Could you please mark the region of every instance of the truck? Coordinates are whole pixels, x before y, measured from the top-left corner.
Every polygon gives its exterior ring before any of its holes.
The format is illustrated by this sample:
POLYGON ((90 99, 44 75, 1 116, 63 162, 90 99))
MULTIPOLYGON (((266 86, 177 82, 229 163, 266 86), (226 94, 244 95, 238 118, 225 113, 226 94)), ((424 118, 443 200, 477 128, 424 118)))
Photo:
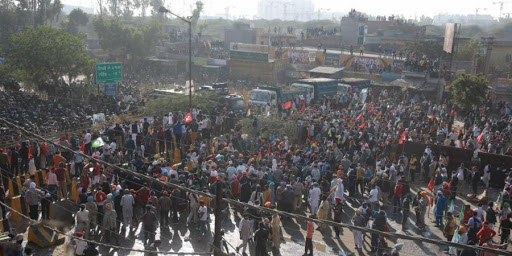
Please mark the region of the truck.
POLYGON ((353 92, 363 92, 368 93, 368 89, 371 85, 371 80, 369 79, 353 78, 344 78, 338 80, 338 94, 343 95, 353 92))
POLYGON ((356 88, 362 89, 367 88, 371 86, 371 81, 370 79, 358 78, 344 78, 338 80, 338 83, 343 84, 349 85, 356 88))
POLYGON ((229 110, 233 111, 235 113, 239 113, 243 114, 247 113, 247 106, 242 96, 235 94, 227 94, 229 95, 224 95, 219 97, 219 102, 221 106, 225 106, 227 105, 229 110))
POLYGON ((333 79, 325 78, 311 78, 307 79, 303 79, 296 82, 292 84, 292 87, 305 90, 307 91, 307 95, 306 100, 309 103, 316 102, 320 102, 324 96, 332 96, 337 94, 338 88, 338 84, 337 80, 333 79))
POLYGON ((199 91, 202 92, 211 92, 215 93, 219 97, 218 102, 220 106, 227 106, 229 110, 235 113, 241 113, 245 114, 247 112, 247 108, 246 103, 241 95, 235 94, 230 94, 229 91, 228 84, 224 82, 222 83, 213 83, 210 85, 206 85, 200 86, 199 91))
POLYGON ((307 91, 303 88, 296 88, 292 87, 282 90, 284 89, 273 87, 267 87, 259 87, 250 91, 249 98, 249 106, 264 106, 269 105, 275 107, 278 102, 284 103, 293 100, 295 97, 300 96, 306 97, 307 91))

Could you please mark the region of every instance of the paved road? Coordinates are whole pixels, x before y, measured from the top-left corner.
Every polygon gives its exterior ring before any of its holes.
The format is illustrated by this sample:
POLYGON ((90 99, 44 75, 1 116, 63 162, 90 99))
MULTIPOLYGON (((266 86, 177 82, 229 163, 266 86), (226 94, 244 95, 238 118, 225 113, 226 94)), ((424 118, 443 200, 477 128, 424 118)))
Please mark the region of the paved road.
MULTIPOLYGON (((182 216, 179 223, 167 228, 159 229, 156 238, 162 240, 161 251, 168 251, 184 253, 189 252, 208 252, 210 248, 208 243, 212 241, 215 218, 211 215, 212 220, 210 227, 212 233, 203 239, 198 239, 198 231, 193 227, 190 231, 185 223, 186 216, 182 216)), ((316 229, 313 239, 315 255, 369 255, 370 247, 370 237, 366 234, 363 253, 356 253, 352 232, 346 228, 342 230, 341 240, 334 237, 334 232, 330 229, 320 231, 316 229)), ((302 255, 304 251, 305 232, 306 226, 304 221, 283 220, 282 225, 282 235, 280 252, 274 251, 272 255, 302 255)), ((405 255, 441 255, 445 249, 435 245, 399 239, 390 239, 387 244, 391 246, 396 243, 405 243, 401 252, 405 255)), ((225 215, 222 226, 226 232, 225 237, 229 244, 230 253, 235 253, 233 248, 241 244, 237 227, 240 220, 240 213, 231 209, 225 215)), ((405 234, 413 236, 421 236, 433 239, 445 240, 440 229, 433 226, 433 218, 432 213, 426 223, 431 225, 422 234, 414 225, 413 213, 409 222, 409 229, 405 234)), ((136 249, 144 249, 141 239, 140 228, 131 234, 129 231, 119 234, 123 237, 119 246, 136 249)), ((355 211, 359 204, 358 200, 348 199, 342 223, 349 223, 355 211)), ((127 250, 116 250, 101 245, 100 249, 101 255, 145 255, 141 252, 134 252, 127 250)), ((401 214, 388 214, 392 233, 404 233, 401 229, 401 214)), ((65 243, 57 247, 38 251, 37 255, 47 256, 47 252, 52 251, 54 255, 59 255, 68 248, 65 243)), ((459 213, 461 205, 467 202, 463 200, 457 200, 455 211, 459 213)), ((496 190, 492 190, 489 194, 489 198, 495 198, 496 190)), ((302 213, 309 215, 309 211, 304 206, 302 213)), ((251 250, 250 255, 255 255, 254 246, 250 246, 251 250)))

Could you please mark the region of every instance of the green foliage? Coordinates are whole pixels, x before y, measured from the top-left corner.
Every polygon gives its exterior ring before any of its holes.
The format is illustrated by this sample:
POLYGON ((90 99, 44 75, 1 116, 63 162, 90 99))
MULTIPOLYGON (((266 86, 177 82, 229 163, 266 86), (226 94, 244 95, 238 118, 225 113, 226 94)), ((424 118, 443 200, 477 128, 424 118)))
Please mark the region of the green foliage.
POLYGON ((77 35, 78 33, 78 26, 86 26, 89 21, 87 14, 80 9, 73 9, 68 16, 68 22, 62 22, 62 27, 66 29, 70 34, 77 35))
POLYGON ((477 39, 472 39, 467 42, 461 47, 459 47, 458 51, 455 53, 454 58, 456 60, 469 61, 473 60, 474 55, 476 54, 480 46, 480 44, 477 39))
MULTIPOLYGON (((171 111, 188 111, 189 101, 189 97, 185 95, 172 95, 160 98, 148 102, 145 106, 140 112, 145 115, 151 115, 162 116, 167 114, 171 111)), ((192 104, 194 108, 199 108, 206 113, 214 113, 214 108, 218 106, 218 98, 219 96, 213 93, 195 93, 192 97, 192 104)))
POLYGON ((431 25, 427 25, 426 28, 426 33, 427 35, 438 36, 444 36, 445 32, 445 28, 441 26, 431 25))
POLYGON ((483 30, 480 26, 476 25, 471 25, 467 26, 461 26, 460 36, 462 37, 473 38, 478 38, 483 34, 483 30))
POLYGON ((19 90, 21 88, 20 87, 16 80, 14 75, 9 66, 4 64, 5 65, 0 65, 0 86, 4 88, 4 90, 15 91, 19 90))
POLYGON ((150 0, 150 2, 149 3, 152 8, 152 12, 151 10, 153 16, 163 17, 164 15, 158 11, 161 6, 164 6, 164 0, 150 0))
POLYGON ((476 76, 477 75, 462 74, 455 79, 448 87, 451 93, 454 104, 458 107, 464 110, 469 110, 473 105, 480 106, 484 103, 484 100, 487 94, 489 81, 485 77, 480 75, 476 76))
POLYGON ((86 73, 91 67, 93 61, 87 54, 83 37, 75 36, 63 31, 47 26, 38 26, 37 28, 28 30, 12 35, 10 39, 11 47, 8 56, 8 61, 23 74, 23 80, 35 84, 39 84, 51 79, 55 83, 64 75, 73 78, 80 74, 86 73))
POLYGON ((192 27, 193 31, 196 31, 196 29, 200 15, 203 10, 203 8, 204 4, 200 1, 198 1, 194 4, 196 4, 196 8, 193 10, 192 15, 191 22, 192 20, 192 27))
POLYGON ((116 51, 130 54, 135 57, 144 57, 151 53, 157 43, 163 36, 161 24, 154 20, 149 23, 139 25, 136 27, 126 25, 117 19, 107 19, 100 17, 94 20, 93 23, 95 30, 98 34, 102 48, 111 51, 116 51))
POLYGON ((510 22, 498 28, 496 28, 493 34, 500 35, 511 35, 512 33, 512 22, 510 22))
POLYGON ((77 25, 86 25, 89 21, 89 19, 87 15, 83 10, 78 8, 79 9, 73 9, 68 16, 69 22, 70 22, 77 25))
POLYGON ((140 9, 140 15, 141 17, 145 17, 147 9, 148 8, 150 4, 150 0, 135 0, 133 1, 133 5, 136 9, 140 9))
POLYGON ((425 54, 428 58, 433 59, 440 58, 443 54, 443 50, 441 45, 434 41, 416 41, 406 44, 406 48, 411 50, 411 53, 414 53, 415 55, 420 57, 425 54))
MULTIPOLYGON (((294 118, 287 120, 280 120, 278 121, 269 117, 259 116, 258 119, 258 131, 261 131, 264 127, 268 127, 270 134, 275 134, 279 136, 287 136, 290 141, 297 141, 298 137, 298 130, 297 123, 294 118)), ((252 137, 256 135, 252 125, 254 119, 246 118, 239 121, 242 127, 242 131, 252 137)))
POLYGON ((112 16, 117 17, 121 15, 122 13, 122 8, 123 4, 122 1, 124 0, 107 0, 108 8, 109 11, 112 16))

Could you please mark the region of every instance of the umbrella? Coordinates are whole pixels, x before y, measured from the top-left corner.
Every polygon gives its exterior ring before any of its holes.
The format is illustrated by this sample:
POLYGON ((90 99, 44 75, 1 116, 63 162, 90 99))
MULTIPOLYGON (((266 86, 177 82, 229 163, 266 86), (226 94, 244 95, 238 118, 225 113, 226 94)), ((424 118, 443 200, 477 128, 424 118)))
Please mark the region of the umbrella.
POLYGON ((98 148, 101 147, 105 144, 102 138, 100 138, 102 137, 98 138, 92 142, 92 146, 90 147, 94 148, 98 148))

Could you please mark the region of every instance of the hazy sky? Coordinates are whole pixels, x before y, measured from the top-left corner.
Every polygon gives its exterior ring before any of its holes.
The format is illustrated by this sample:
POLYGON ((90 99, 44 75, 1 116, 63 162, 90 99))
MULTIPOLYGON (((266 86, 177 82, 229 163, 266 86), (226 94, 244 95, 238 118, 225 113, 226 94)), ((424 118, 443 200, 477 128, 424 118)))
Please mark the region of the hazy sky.
MULTIPOLYGON (((313 0, 316 10, 320 9, 330 9, 331 12, 338 12, 347 13, 351 8, 374 15, 381 15, 402 14, 407 18, 424 15, 432 16, 439 13, 470 14, 475 14, 477 8, 480 8, 479 14, 490 14, 497 18, 499 15, 499 4, 493 4, 493 2, 509 2, 504 4, 503 13, 512 13, 512 0, 429 0, 425 1, 421 0, 361 0, 357 1, 337 0, 313 0)), ((217 15, 225 15, 225 7, 229 7, 229 17, 240 17, 253 18, 257 13, 257 5, 259 0, 202 0, 205 5, 204 10, 204 15, 210 16, 217 15)), ((184 15, 190 14, 191 6, 197 0, 166 0, 165 2, 171 9, 179 14, 184 15)), ((66 4, 88 6, 88 7, 96 5, 96 0, 62 0, 66 4)))

